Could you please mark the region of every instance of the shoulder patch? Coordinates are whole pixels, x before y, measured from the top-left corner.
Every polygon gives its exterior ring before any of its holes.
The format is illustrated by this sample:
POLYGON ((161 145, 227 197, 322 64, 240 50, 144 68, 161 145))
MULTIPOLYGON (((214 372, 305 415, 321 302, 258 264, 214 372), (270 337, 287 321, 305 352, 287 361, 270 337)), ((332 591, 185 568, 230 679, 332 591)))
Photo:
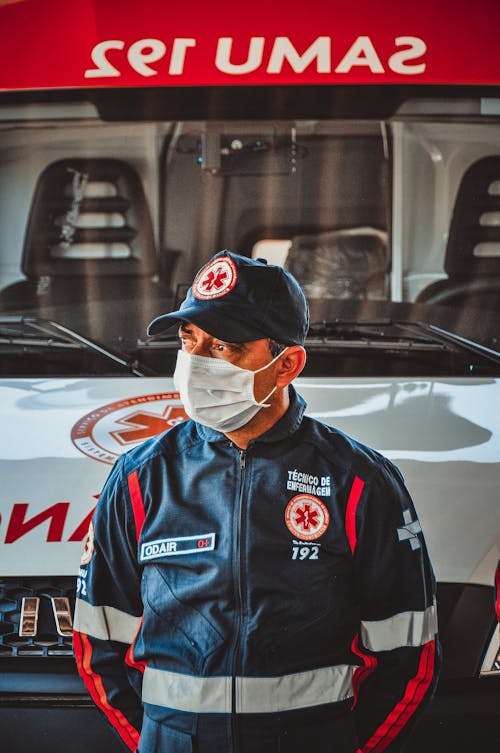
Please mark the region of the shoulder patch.
POLYGON ((419 539, 418 534, 422 532, 422 529, 418 519, 413 520, 411 511, 406 508, 403 512, 404 525, 397 528, 398 540, 400 541, 408 541, 412 550, 419 549, 421 548, 421 543, 419 539))
POLYGON ((80 565, 87 565, 90 561, 92 557, 94 550, 94 529, 92 521, 90 523, 88 532, 85 541, 84 545, 84 549, 81 560, 80 565))

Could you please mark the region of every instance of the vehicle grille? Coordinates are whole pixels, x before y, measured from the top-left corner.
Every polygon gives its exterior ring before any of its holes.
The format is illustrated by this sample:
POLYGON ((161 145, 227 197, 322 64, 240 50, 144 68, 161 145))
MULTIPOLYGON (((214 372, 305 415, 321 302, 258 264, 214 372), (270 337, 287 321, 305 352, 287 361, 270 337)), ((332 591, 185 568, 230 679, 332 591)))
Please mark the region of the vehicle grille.
POLYGON ((32 577, 28 578, 0 578, 0 659, 7 657, 67 657, 72 655, 72 618, 74 610, 76 586, 76 577, 32 577))

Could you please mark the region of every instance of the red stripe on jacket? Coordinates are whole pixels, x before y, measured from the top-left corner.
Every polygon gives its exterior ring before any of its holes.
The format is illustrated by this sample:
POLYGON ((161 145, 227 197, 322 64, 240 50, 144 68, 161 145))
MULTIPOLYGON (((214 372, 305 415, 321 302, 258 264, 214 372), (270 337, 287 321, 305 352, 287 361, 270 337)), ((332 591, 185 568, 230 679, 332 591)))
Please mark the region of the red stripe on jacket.
POLYGON ((433 640, 423 646, 416 675, 408 682, 404 695, 373 735, 366 743, 362 749, 362 753, 380 753, 395 739, 418 708, 431 684, 434 672, 435 641, 433 640))
MULTIPOLYGON (((138 473, 135 471, 129 475, 127 479, 134 517, 137 543, 139 544, 141 533, 145 518, 145 511, 143 499, 138 479, 138 473)), ((146 666, 145 662, 137 662, 134 658, 133 652, 137 637, 142 626, 143 619, 142 617, 139 626, 135 636, 126 654, 125 660, 127 665, 138 670, 143 674, 145 670, 146 666)))
POLYGON ((92 646, 88 636, 84 633, 74 632, 74 648, 77 665, 81 676, 95 704, 104 712, 110 723, 117 731, 125 743, 132 751, 136 751, 139 743, 140 734, 130 723, 121 711, 113 707, 109 701, 103 683, 101 675, 94 672, 92 668, 92 646))
POLYGON ((132 643, 127 651, 125 659, 127 665, 130 667, 139 670, 143 675, 146 667, 146 662, 143 661, 141 662, 136 661, 134 657, 133 652, 137 638, 141 629, 143 621, 143 617, 141 617, 140 623, 134 639, 132 643))
POLYGON ((359 691, 361 685, 376 668, 378 663, 375 657, 362 652, 359 646, 359 637, 357 634, 353 640, 351 646, 352 651, 363 660, 363 665, 360 666, 354 671, 352 680, 353 694, 354 700, 352 706, 353 709, 356 704, 359 691))
POLYGON ((345 525, 346 533, 351 551, 354 554, 357 542, 356 523, 356 514, 357 508, 364 486, 364 481, 356 476, 354 479, 350 492, 347 504, 345 520, 345 525))
POLYGON ((137 543, 139 543, 141 533, 145 518, 145 512, 142 494, 139 483, 137 470, 129 475, 127 479, 131 500, 135 523, 137 543))

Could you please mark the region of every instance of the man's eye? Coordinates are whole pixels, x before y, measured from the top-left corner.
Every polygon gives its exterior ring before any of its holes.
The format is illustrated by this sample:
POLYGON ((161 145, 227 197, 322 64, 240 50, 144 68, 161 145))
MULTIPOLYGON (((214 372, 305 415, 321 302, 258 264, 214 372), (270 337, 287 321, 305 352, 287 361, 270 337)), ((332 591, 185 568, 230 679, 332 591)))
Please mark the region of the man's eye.
POLYGON ((228 343, 221 342, 217 342, 212 344, 212 353, 217 356, 223 356, 229 358, 233 358, 238 354, 240 349, 236 346, 232 344, 228 343))

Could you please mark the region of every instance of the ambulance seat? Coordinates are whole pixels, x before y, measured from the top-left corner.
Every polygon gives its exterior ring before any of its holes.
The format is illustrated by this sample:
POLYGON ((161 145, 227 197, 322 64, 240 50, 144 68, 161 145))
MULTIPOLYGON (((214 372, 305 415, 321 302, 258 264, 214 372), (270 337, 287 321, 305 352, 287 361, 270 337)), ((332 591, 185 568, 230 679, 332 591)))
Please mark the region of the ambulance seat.
MULTIPOLYGON (((51 164, 41 173, 35 189, 26 231, 21 267, 26 279, 12 284, 1 293, 0 304, 3 309, 69 304, 81 301, 130 299, 151 294, 152 289, 157 288, 159 271, 150 213, 140 178, 134 167, 122 160, 106 158, 76 158, 59 160, 51 164)), ((175 254, 171 254, 170 263, 175 264, 175 254)))
POLYGON ((390 264, 388 250, 387 232, 369 226, 333 230, 312 234, 298 235, 294 237, 284 267, 293 274, 301 284, 307 297, 311 299, 323 299, 327 298, 384 300, 388 298, 390 264))
POLYGON ((416 302, 457 307, 475 307, 500 311, 500 155, 484 157, 471 165, 462 178, 452 215, 444 263, 444 269, 448 277, 433 283, 420 292, 416 302))

